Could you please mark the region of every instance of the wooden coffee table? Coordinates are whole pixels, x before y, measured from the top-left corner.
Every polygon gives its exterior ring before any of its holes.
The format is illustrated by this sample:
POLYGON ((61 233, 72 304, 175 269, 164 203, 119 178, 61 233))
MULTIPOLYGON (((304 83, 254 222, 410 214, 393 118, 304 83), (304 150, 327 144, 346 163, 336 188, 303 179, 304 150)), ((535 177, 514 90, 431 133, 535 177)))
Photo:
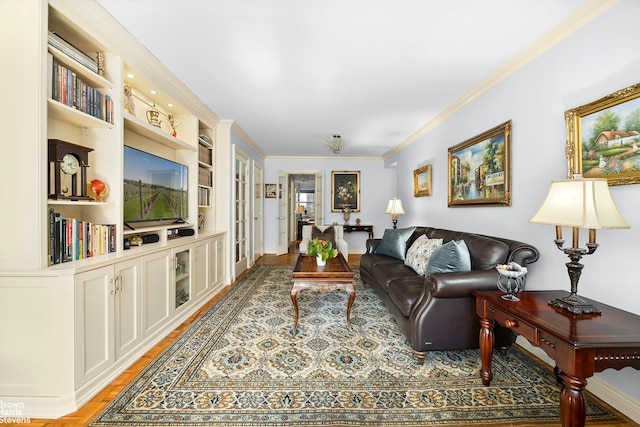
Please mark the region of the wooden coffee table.
POLYGON ((315 257, 308 256, 304 254, 299 255, 292 274, 293 285, 291 291, 291 297, 293 304, 295 313, 294 334, 297 334, 299 314, 297 300, 297 296, 300 290, 307 289, 323 292, 333 291, 339 289, 346 291, 349 297, 346 314, 347 320, 347 324, 350 328, 350 312, 356 295, 353 284, 353 273, 343 255, 340 252, 337 257, 328 259, 324 267, 317 267, 315 257))

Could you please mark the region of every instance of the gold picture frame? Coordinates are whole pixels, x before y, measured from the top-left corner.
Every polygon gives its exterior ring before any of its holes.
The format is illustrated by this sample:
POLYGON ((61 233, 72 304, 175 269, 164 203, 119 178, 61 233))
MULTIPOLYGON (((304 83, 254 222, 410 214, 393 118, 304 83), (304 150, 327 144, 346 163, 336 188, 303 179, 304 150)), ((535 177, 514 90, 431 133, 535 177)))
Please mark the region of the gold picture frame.
POLYGON ((350 212, 360 212, 360 171, 332 171, 331 178, 331 212, 342 212, 348 208, 350 212))
POLYGON ((276 184, 266 183, 265 186, 265 198, 277 198, 278 196, 278 185, 276 184))
POLYGON ((568 176, 581 175, 586 178, 606 178, 610 186, 634 184, 640 183, 640 83, 617 91, 588 104, 565 111, 567 134, 565 153, 567 162, 568 176))
POLYGON ((512 123, 510 120, 448 149, 448 206, 511 206, 511 145, 512 123))
POLYGON ((430 164, 414 170, 414 197, 432 196, 432 168, 430 164))

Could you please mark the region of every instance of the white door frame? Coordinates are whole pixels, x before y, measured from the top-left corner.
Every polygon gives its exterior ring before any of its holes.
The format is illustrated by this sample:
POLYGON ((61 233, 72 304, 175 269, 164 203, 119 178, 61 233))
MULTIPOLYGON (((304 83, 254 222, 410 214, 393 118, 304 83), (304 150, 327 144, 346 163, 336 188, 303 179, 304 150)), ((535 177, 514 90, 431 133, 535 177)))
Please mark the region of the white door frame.
POLYGON ((289 246, 288 225, 289 212, 288 211, 289 206, 288 199, 288 173, 286 172, 279 171, 277 175, 276 193, 277 193, 276 203, 277 207, 276 218, 277 223, 276 232, 276 255, 282 255, 288 253, 289 246))
POLYGON ((262 165, 253 160, 253 180, 254 194, 252 230, 253 241, 253 256, 251 262, 251 266, 255 263, 257 259, 264 255, 264 209, 263 186, 263 170, 262 165))

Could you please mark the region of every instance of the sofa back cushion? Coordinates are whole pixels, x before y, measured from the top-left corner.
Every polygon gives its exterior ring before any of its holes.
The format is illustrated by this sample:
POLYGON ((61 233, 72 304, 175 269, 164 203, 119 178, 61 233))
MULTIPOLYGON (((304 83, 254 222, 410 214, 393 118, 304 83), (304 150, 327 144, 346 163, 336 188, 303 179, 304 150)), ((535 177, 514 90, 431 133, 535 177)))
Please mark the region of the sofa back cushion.
POLYGON ((464 240, 469 250, 471 258, 471 265, 473 270, 484 270, 493 269, 495 265, 505 263, 509 254, 509 246, 503 242, 479 235, 464 233, 459 237, 464 240))

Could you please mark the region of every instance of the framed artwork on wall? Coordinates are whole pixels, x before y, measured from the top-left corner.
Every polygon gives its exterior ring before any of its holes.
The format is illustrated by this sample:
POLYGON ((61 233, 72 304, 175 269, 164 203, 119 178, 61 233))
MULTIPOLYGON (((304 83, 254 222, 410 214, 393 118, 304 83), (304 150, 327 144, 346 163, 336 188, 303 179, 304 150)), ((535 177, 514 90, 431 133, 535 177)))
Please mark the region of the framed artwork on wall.
POLYGON ((341 212, 347 210, 353 212, 360 212, 360 171, 332 171, 331 180, 331 212, 341 212))
POLYGON ((431 166, 430 164, 423 167, 414 170, 414 197, 432 196, 432 177, 431 166))
POLYGON ((512 126, 510 120, 448 149, 448 206, 511 206, 511 132, 512 126))
POLYGON ((277 189, 277 184, 265 184, 265 198, 277 198, 278 194, 277 189))
POLYGON ((607 178, 609 185, 640 184, 640 83, 615 92, 588 104, 566 111, 565 116, 567 131, 567 140, 565 151, 568 167, 568 176, 581 175, 586 178, 607 178))

